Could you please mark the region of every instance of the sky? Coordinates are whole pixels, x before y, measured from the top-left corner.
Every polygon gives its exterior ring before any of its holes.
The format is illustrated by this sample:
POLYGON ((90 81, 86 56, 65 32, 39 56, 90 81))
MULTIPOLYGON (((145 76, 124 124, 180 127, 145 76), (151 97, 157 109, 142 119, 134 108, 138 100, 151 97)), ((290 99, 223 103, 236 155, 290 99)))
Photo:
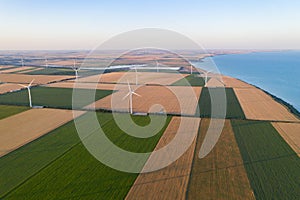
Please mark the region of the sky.
POLYGON ((0 50, 36 50, 41 49, 45 50, 78 49, 91 49, 114 36, 127 31, 144 28, 159 28, 175 31, 190 38, 205 48, 211 49, 300 49, 300 1, 294 0, 180 0, 153 0, 149 1, 137 0, 111 0, 99 1, 84 0, 80 1, 76 0, 69 1, 63 0, 0 0, 0 50))

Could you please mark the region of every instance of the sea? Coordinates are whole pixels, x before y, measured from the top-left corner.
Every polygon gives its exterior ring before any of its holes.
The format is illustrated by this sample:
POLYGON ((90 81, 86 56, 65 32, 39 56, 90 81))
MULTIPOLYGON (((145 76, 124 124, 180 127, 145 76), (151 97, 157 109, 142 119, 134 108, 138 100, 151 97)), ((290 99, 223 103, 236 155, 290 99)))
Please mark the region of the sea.
POLYGON ((210 69, 210 67, 213 63, 217 67, 220 73, 226 75, 240 79, 246 82, 257 86, 282 99, 290 104, 300 112, 300 50, 296 51, 290 50, 288 51, 256 52, 243 54, 235 54, 219 55, 206 58, 201 61, 193 62, 194 66, 205 69, 210 69))

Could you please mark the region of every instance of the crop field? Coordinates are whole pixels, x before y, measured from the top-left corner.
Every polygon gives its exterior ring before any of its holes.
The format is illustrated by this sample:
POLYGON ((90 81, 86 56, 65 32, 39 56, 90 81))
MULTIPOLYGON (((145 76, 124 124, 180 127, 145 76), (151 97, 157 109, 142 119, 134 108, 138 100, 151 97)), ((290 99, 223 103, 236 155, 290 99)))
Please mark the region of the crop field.
POLYGON ((289 123, 273 122, 272 124, 274 127, 282 137, 291 147, 298 155, 299 157, 300 155, 300 136, 299 138, 300 130, 300 123, 289 123))
MULTIPOLYGON (((30 110, 23 112, 1 120, 0 123, 0 157, 24 145, 56 128, 73 119, 73 115, 72 111, 68 110, 50 109, 30 109, 30 110)), ((79 115, 83 114, 83 111, 74 111, 79 115)))
MULTIPOLYGON (((224 109, 221 106, 223 102, 219 103, 217 101, 221 100, 217 97, 225 93, 222 91, 225 91, 226 97, 226 106, 227 104, 226 118, 243 119, 245 118, 245 116, 238 100, 232 88, 203 88, 200 96, 199 105, 200 113, 200 117, 211 117, 211 96, 215 97, 216 105, 216 106, 220 106, 214 109, 224 109)), ((196 113, 197 116, 199 116, 199 113, 196 113)))
MULTIPOLYGON (((72 94, 73 90, 70 88, 60 88, 40 87, 31 87, 32 103, 35 106, 42 106, 55 108, 59 108, 72 109, 72 94)), ((29 105, 28 94, 27 90, 22 90, 16 92, 0 95, 0 104, 15 105, 20 105, 27 106, 29 105)), ((96 90, 95 99, 96 101, 112 93, 112 91, 108 90, 96 90)), ((81 92, 82 96, 89 95, 93 94, 93 91, 85 89, 77 89, 77 91, 81 92)), ((77 104, 78 108, 82 108, 82 107, 86 106, 85 102, 78 101, 77 104)), ((92 103, 91 101, 87 103, 92 103)))
POLYGON ((210 77, 210 78, 207 83, 206 87, 227 87, 222 82, 222 81, 221 77, 210 77))
MULTIPOLYGON (((172 114, 194 115, 197 109, 199 97, 201 92, 201 87, 191 87, 167 86, 132 86, 136 93, 141 96, 133 96, 133 112, 154 113, 160 113, 164 112, 172 114), (156 104, 158 104, 164 107, 164 108, 157 106, 151 107, 156 104)), ((95 106, 96 109, 106 109, 118 111, 129 111, 129 99, 122 99, 128 92, 128 86, 120 85, 122 86, 117 86, 116 90, 120 87, 119 91, 98 101, 94 104, 89 106, 95 106)))
POLYGON ((268 95, 259 89, 255 88, 234 88, 234 90, 245 114, 247 119, 262 120, 268 120, 291 121, 299 121, 299 120, 282 105, 274 100, 271 96, 268 95))
MULTIPOLYGON (((76 82, 71 82, 67 81, 69 82, 64 82, 52 83, 44 86, 48 87, 63 88, 73 88, 90 89, 95 89, 93 88, 100 90, 118 90, 122 89, 128 90, 128 86, 124 84, 122 88, 122 85, 111 84, 99 83, 88 83, 80 82, 74 83, 76 82)), ((1 86, 0 88, 1 90, 1 86)))
MULTIPOLYGON (((95 199, 100 197, 103 199, 123 199, 126 195, 134 182, 138 174, 128 173, 121 172, 108 167, 96 160, 85 148, 81 143, 77 143, 78 139, 71 138, 73 141, 68 145, 70 135, 76 134, 73 125, 67 123, 70 134, 57 128, 56 133, 49 134, 31 144, 37 143, 40 148, 44 148, 39 142, 46 138, 53 144, 55 137, 56 137, 55 143, 61 143, 63 148, 67 143, 69 148, 64 148, 60 153, 62 154, 54 153, 52 156, 52 162, 48 159, 43 163, 43 167, 40 166, 39 172, 35 169, 27 178, 23 177, 23 182, 20 181, 18 185, 12 186, 9 193, 3 192, 5 199, 27 198, 34 199, 56 199, 84 198, 95 199), (66 134, 64 138, 57 137, 62 133, 66 134)), ((134 138, 126 134, 118 128, 114 121, 109 119, 103 124, 102 128, 107 136, 117 145, 123 148, 136 152, 148 152, 154 149, 157 143, 168 124, 171 118, 168 118, 165 127, 156 135, 148 139, 134 138)), ((134 116, 134 120, 141 124, 145 125, 149 122, 148 117, 134 116)), ((102 117, 103 113, 97 113, 99 120, 103 121, 102 117)), ((32 151, 29 145, 23 147, 23 152, 26 147, 28 151, 32 151)), ((30 159, 37 162, 37 158, 30 156, 30 159)), ((22 168, 27 166, 22 164, 18 169, 22 168)), ((54 146, 47 146, 51 149, 54 146)), ((42 152, 40 155, 44 154, 47 152, 42 152)), ((11 166, 9 163, 5 167, 11 166)), ((103 114, 108 116, 111 114, 103 114)), ((9 179, 14 177, 7 177, 9 179)), ((65 126, 61 128, 67 128, 65 126)))
POLYGON ((188 75, 182 79, 177 81, 172 84, 174 86, 203 86, 205 85, 205 81, 204 78, 198 76, 200 75, 196 74, 191 74, 193 75, 188 75))
POLYGON ((29 109, 28 107, 18 106, 12 106, 4 105, 0 105, 0 120, 5 118, 16 114, 27 110, 29 109))
POLYGON ((225 84, 226 87, 237 88, 253 88, 255 87, 247 83, 242 81, 235 78, 230 77, 226 76, 222 76, 222 79, 225 84))
MULTIPOLYGON (((153 84, 166 85, 170 85, 188 75, 185 74, 173 73, 168 73, 146 72, 137 72, 138 82, 138 84, 153 84)), ((135 72, 114 72, 110 73, 107 73, 99 75, 92 76, 81 78, 77 81, 82 82, 92 82, 111 83, 127 83, 127 81, 131 84, 135 84, 136 82, 136 76, 135 72)))
POLYGON ((34 84, 46 84, 51 82, 60 81, 66 79, 75 78, 72 76, 58 76, 42 75, 38 75, 32 76, 34 75, 18 74, 4 74, 0 73, 0 80, 3 82, 12 83, 16 83, 27 84, 34 80, 34 84))
POLYGON ((6 69, 1 71, 1 73, 15 73, 23 70, 27 70, 32 69, 32 67, 28 67, 24 66, 25 67, 14 67, 6 69))
POLYGON ((192 168, 191 177, 189 181, 189 186, 187 194, 188 199, 255 199, 247 175, 246 171, 243 165, 243 161, 231 127, 230 121, 226 119, 222 133, 216 145, 210 153, 205 158, 199 159, 198 155, 200 148, 207 133, 208 128, 210 124, 210 119, 201 119, 200 127, 196 147, 192 168))
MULTIPOLYGON (((49 164, 58 158, 73 147, 75 145, 79 143, 80 141, 73 121, 71 121, 30 143, 0 158, 0 175, 1 179, 0 184, 0 198, 13 189, 44 168, 49 164)), ((107 113, 102 113, 98 115, 102 125, 108 121, 112 119, 112 115, 107 113)), ((89 120, 93 113, 89 112, 86 114, 81 116, 78 120, 82 123, 89 120)))
MULTIPOLYGON (((131 188, 125 199, 155 199, 159 196, 159 199, 184 199, 185 197, 189 179, 194 152, 196 140, 192 135, 197 135, 198 130, 199 126, 200 118, 187 118, 173 117, 170 123, 165 132, 159 141, 155 149, 157 150, 167 145, 176 135, 181 133, 190 134, 191 137, 185 137, 186 141, 182 140, 181 145, 185 145, 185 142, 190 143, 186 140, 190 140, 191 144, 187 150, 180 158, 170 165, 160 170, 148 173, 140 174, 131 188), (187 120, 183 127, 179 127, 179 126, 181 120, 187 120)), ((165 151, 164 155, 157 156, 155 157, 151 155, 145 165, 144 169, 150 168, 155 165, 169 159, 169 158, 172 153, 176 153, 176 151, 165 151)), ((180 149, 180 145, 176 146, 180 149)))
POLYGON ((299 169, 300 163, 300 159, 269 122, 233 120, 231 122, 238 145, 241 153, 250 183, 255 195, 256 199, 297 199, 300 195, 299 184, 300 186, 300 173, 299 169))
POLYGON ((2 83, 4 84, 0 84, 0 94, 2 94, 13 91, 19 90, 23 88, 23 87, 17 84, 9 83, 2 83))

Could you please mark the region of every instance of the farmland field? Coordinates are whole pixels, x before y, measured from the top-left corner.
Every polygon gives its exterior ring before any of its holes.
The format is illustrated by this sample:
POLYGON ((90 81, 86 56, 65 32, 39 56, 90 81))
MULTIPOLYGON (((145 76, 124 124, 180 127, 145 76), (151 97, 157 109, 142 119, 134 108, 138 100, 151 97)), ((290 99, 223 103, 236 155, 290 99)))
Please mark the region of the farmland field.
MULTIPOLYGON (((179 149, 187 143, 191 142, 191 144, 185 153, 181 157, 171 164, 165 168, 153 172, 140 174, 131 188, 126 198, 127 200, 136 199, 155 199, 159 196, 159 199, 184 199, 186 192, 191 169, 196 141, 195 136, 197 135, 199 126, 200 118, 173 117, 170 123, 165 132, 159 141, 155 149, 156 150, 164 147, 172 141, 177 134, 184 134, 184 139, 182 139, 180 145, 177 145, 177 149, 179 149), (184 121, 184 126, 179 127, 179 124, 184 121), (188 134, 191 137, 187 137, 188 134)), ((169 159, 177 151, 166 151, 162 155, 156 156, 150 156, 144 167, 145 170, 150 168, 169 159)))
MULTIPOLYGON (((62 143, 62 153, 55 152, 54 158, 50 161, 46 158, 44 165, 27 177, 27 179, 19 182, 12 191, 5 196, 5 199, 27 198, 34 199, 62 199, 79 198, 96 199, 100 197, 103 199, 123 199, 126 195, 132 185, 138 174, 128 173, 121 172, 108 167, 95 159, 85 148, 81 143, 77 143, 78 139, 73 123, 68 123, 68 129, 62 130, 62 128, 57 129, 57 134, 52 134, 52 138, 48 138, 48 142, 53 143, 48 148, 52 149, 55 143, 62 143), (65 138, 60 138, 58 134, 65 134, 65 138), (71 135, 72 141, 68 140, 71 135), (67 144, 68 148, 63 147, 67 144), (74 139, 74 134, 76 135, 74 139)), ((117 145, 125 149, 137 152, 148 152, 153 150, 165 129, 168 124, 156 135, 148 139, 140 139, 134 138, 126 134, 118 128, 114 121, 109 119, 103 124, 102 128, 107 136, 117 145)), ((134 116, 134 120, 141 124, 145 125, 149 122, 148 117, 134 116)), ((103 121, 103 113, 97 113, 99 121, 103 121)), ((30 159, 36 162, 40 159, 28 154, 30 159)), ((30 152, 36 152, 28 145, 24 147, 30 152)), ((21 163, 18 167, 21 172, 20 168, 24 167, 22 162, 24 158, 19 158, 21 163)), ((33 143, 41 148, 45 148, 42 144, 38 144, 38 140, 33 143)), ((7 163, 7 168, 13 166, 9 163, 7 163)), ((166 121, 169 122, 171 118, 169 116, 166 121)), ((110 114, 105 114, 109 118, 110 114)), ((44 138, 51 135, 47 134, 44 138)), ((56 151, 60 148, 54 148, 56 151)), ((47 155, 48 151, 43 154, 47 155)))
MULTIPOLYGON (((0 184, 0 199, 6 193, 16 187, 41 170, 53 161, 66 152, 76 144, 80 142, 80 140, 77 134, 75 126, 73 121, 72 121, 56 129, 34 141, 0 158, 0 175, 1 179, 0 184)), ((111 114, 102 113, 98 115, 100 120, 101 117, 101 124, 104 124, 113 118, 111 114)), ((82 122, 88 120, 92 113, 87 113, 89 114, 84 115, 79 118, 82 122)))
POLYGON ((200 148, 207 133, 208 128, 210 124, 210 119, 201 119, 199 132, 192 168, 191 177, 189 181, 189 186, 187 194, 188 199, 255 199, 252 192, 246 171, 243 165, 243 161, 231 127, 229 120, 226 120, 222 133, 216 145, 210 153, 205 158, 199 159, 198 155, 200 148))
MULTIPOLYGON (((245 116, 237 98, 232 88, 203 88, 200 97, 199 102, 200 116, 201 117, 211 117, 211 95, 217 97, 223 94, 224 90, 226 94, 226 103, 227 105, 226 118, 243 119, 245 118, 245 116)), ((196 114, 198 117, 199 113, 196 114)))
POLYGON ((174 86, 204 86, 205 84, 205 82, 203 78, 198 76, 200 75, 198 74, 196 75, 189 75, 186 77, 180 80, 179 80, 172 84, 174 86))
POLYGON ((237 142, 243 159, 245 168, 253 190, 255 195, 256 199, 298 199, 300 195, 299 184, 300 186, 300 160, 298 156, 284 140, 269 122, 252 121, 232 120, 232 125, 237 142))
POLYGON ((299 119, 294 115, 290 112, 289 113, 288 109, 281 104, 277 102, 270 96, 261 90, 257 88, 234 88, 234 90, 245 114, 247 119, 262 120, 268 120, 291 121, 299 121, 299 119))
MULTIPOLYGON (((38 106, 42 105, 46 107, 72 109, 72 95, 73 89, 69 88, 61 88, 39 87, 33 87, 31 89, 32 101, 33 105, 38 106)), ((28 94, 27 90, 22 90, 16 92, 0 95, 0 104, 15 105, 21 105, 25 106, 29 105, 28 94)), ((112 91, 108 90, 96 90, 95 99, 96 101, 112 93, 112 91)), ((76 89, 81 92, 82 96, 89 95, 93 94, 93 90, 83 89, 76 89)), ((85 102, 78 102, 78 106, 79 108, 83 107, 85 102)), ((92 103, 91 101, 87 103, 92 103)))
POLYGON ((16 114, 27 110, 29 109, 28 107, 18 106, 12 106, 4 105, 0 105, 0 119, 4 119, 5 118, 16 114))

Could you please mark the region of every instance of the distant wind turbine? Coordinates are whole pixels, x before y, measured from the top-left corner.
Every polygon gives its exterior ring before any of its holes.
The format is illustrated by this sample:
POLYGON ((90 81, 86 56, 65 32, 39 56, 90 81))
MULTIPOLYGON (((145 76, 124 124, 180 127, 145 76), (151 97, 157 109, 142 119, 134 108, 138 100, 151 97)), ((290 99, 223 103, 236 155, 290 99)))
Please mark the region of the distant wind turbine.
POLYGON ((22 67, 24 67, 24 60, 22 55, 21 60, 22 67))
POLYGON ((210 71, 203 72, 205 75, 205 88, 207 86, 208 78, 208 74, 212 71, 210 71))
POLYGON ((77 80, 78 77, 78 73, 79 69, 80 68, 76 67, 76 57, 73 61, 73 69, 75 72, 75 76, 77 80))
POLYGON ((34 79, 28 84, 30 85, 25 86, 27 85, 18 84, 21 86, 25 88, 27 88, 28 92, 29 102, 29 106, 32 107, 31 90, 30 92, 30 89, 32 84, 34 80, 34 79))
POLYGON ((194 73, 193 72, 192 69, 193 67, 191 63, 190 68, 190 74, 194 73))
POLYGON ((158 64, 159 66, 159 64, 157 60, 156 61, 156 69, 158 73, 159 71, 158 64))
POLYGON ((48 68, 48 60, 46 56, 45 57, 45 67, 48 68))
POLYGON ((142 96, 136 93, 132 90, 128 81, 127 82, 129 91, 126 95, 126 96, 123 97, 123 100, 129 96, 129 100, 130 108, 129 107, 130 111, 130 114, 133 114, 133 106, 132 99, 132 95, 135 95, 140 97, 142 96))

